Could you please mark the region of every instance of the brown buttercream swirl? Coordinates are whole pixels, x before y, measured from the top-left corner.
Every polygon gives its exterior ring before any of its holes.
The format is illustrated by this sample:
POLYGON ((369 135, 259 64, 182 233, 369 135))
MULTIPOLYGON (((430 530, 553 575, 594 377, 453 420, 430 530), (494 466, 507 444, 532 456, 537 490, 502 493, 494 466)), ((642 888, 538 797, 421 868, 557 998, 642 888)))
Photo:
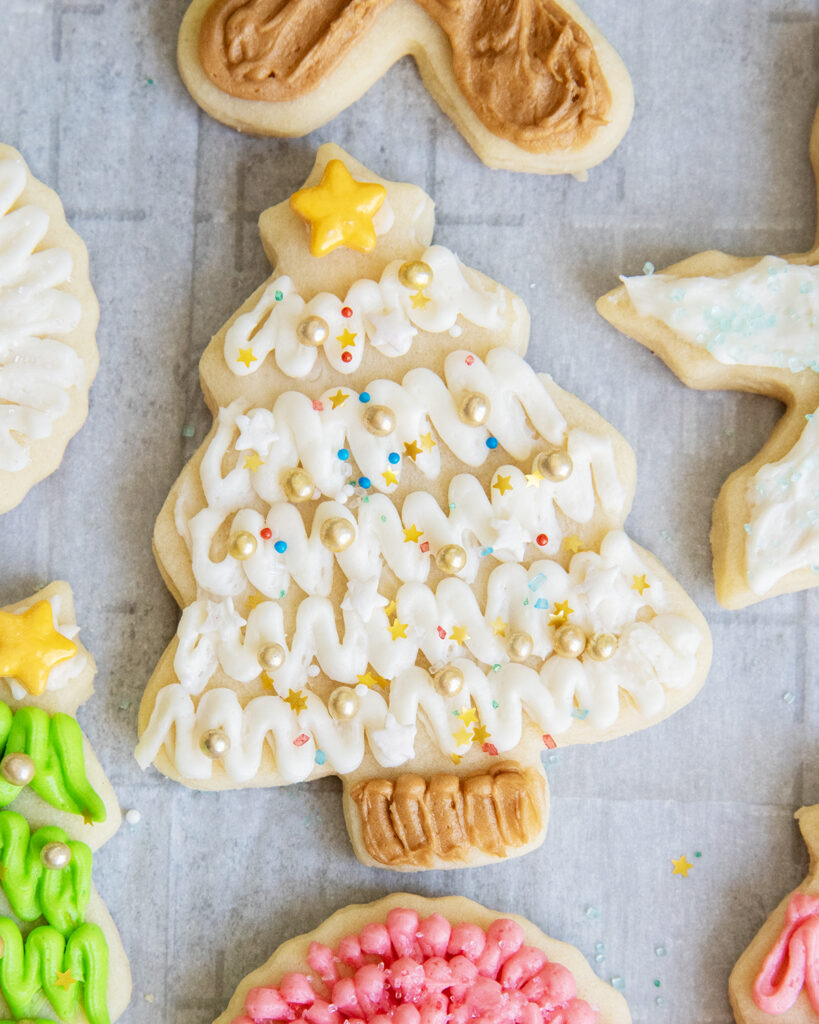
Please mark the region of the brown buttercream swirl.
MULTIPOLYGON (((589 35, 553 0, 416 0, 450 37, 456 81, 472 109, 490 132, 534 153, 573 148, 583 145, 606 120, 611 106, 611 95, 589 35)), ((204 16, 199 39, 200 62, 208 77, 223 91, 238 98, 276 102, 295 99, 319 86, 375 22, 381 11, 393 0, 214 0, 204 16)))
POLYGON ((522 847, 535 840, 542 829, 544 818, 544 780, 538 772, 511 761, 501 763, 489 770, 463 777, 450 774, 437 774, 428 779, 414 774, 402 774, 397 779, 375 778, 358 784, 350 792, 360 811, 364 846, 374 861, 389 866, 429 867, 437 859, 463 862, 473 848, 500 858, 510 849, 522 847))

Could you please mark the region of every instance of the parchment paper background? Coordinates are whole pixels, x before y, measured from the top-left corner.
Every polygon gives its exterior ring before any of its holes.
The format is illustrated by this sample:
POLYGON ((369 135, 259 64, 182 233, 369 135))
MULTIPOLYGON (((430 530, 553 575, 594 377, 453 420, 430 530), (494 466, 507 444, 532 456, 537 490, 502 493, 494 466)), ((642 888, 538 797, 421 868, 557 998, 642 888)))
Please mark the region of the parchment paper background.
POLYGON ((351 109, 304 141, 246 139, 199 112, 177 77, 174 42, 186 0, 0 0, 0 139, 21 149, 36 174, 60 192, 71 222, 88 243, 101 310, 101 371, 91 394, 91 415, 59 470, 0 521, 0 604, 21 598, 49 579, 64 577, 74 586, 83 638, 98 660, 97 694, 79 715, 126 807, 141 810, 142 822, 123 829, 96 858, 95 878, 130 951, 136 990, 125 1024, 207 1024, 223 1009, 237 982, 288 937, 318 925, 333 909, 407 886, 426 895, 457 891, 495 907, 519 912, 585 952, 605 978, 621 977, 637 1023, 728 1024, 728 971, 768 913, 803 876, 807 862, 791 813, 819 799, 817 665, 819 661, 819 591, 777 599, 738 613, 722 612, 713 600, 708 535, 712 503, 726 475, 757 452, 780 411, 763 398, 689 391, 647 351, 614 332, 594 311, 593 300, 649 259, 659 266, 710 246, 745 255, 806 250, 815 231, 815 190, 807 155, 809 129, 819 96, 819 2, 806 0, 586 0, 586 8, 626 60, 635 81, 637 116, 622 146, 585 183, 488 171, 426 95, 413 64, 406 59, 351 109), (161 581, 149 549, 153 520, 176 475, 210 426, 198 385, 197 360, 211 335, 269 272, 255 229, 258 214, 302 184, 317 144, 334 139, 386 177, 418 182, 437 200, 437 240, 525 297, 534 318, 529 359, 616 424, 636 449, 640 477, 629 532, 659 556, 704 609, 714 633, 715 662, 704 692, 689 708, 659 727, 610 744, 559 752, 548 771, 554 801, 549 834, 541 851, 503 866, 409 877, 361 867, 348 847, 336 779, 280 790, 199 795, 138 769, 132 755, 137 705, 145 682, 177 623, 176 609, 161 581), (672 875, 671 860, 685 854, 694 866, 687 879, 672 875))

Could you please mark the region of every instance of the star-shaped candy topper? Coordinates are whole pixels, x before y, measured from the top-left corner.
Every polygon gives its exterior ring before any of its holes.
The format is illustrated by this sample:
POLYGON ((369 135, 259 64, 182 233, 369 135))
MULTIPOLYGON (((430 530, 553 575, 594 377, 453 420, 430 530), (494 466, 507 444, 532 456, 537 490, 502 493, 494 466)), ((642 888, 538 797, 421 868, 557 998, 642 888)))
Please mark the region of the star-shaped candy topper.
POLYGON ((40 600, 26 610, 19 613, 0 611, 0 676, 16 679, 33 697, 44 693, 52 667, 77 655, 77 645, 55 629, 52 605, 46 600, 40 600))
POLYGON ((327 164, 318 186, 303 188, 292 195, 290 201, 291 208, 306 220, 310 227, 310 251, 314 257, 323 257, 342 245, 365 253, 374 250, 377 239, 373 219, 386 199, 386 189, 382 184, 355 180, 340 159, 332 159, 327 164))
MULTIPOLYGON (((685 384, 698 389, 734 389, 773 396, 787 405, 786 413, 761 451, 726 480, 715 505, 711 535, 717 598, 727 608, 739 608, 772 596, 819 586, 819 291, 819 240, 808 253, 783 256, 737 257, 714 251, 700 253, 658 272, 646 263, 642 276, 622 278, 623 284, 597 301, 598 311, 617 328, 658 354, 685 384)), ((809 149, 815 173, 819 179, 819 116, 817 112, 809 149)))

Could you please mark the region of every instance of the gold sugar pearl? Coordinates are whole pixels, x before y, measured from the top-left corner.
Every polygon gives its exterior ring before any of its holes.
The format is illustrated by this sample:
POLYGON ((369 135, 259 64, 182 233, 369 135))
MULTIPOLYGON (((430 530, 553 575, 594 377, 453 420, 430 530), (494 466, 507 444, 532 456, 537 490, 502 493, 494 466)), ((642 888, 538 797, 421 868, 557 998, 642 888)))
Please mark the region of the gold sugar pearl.
POLYGON ((62 870, 70 863, 72 854, 69 846, 63 842, 55 841, 47 844, 42 848, 40 856, 42 864, 47 868, 51 870, 62 870))
POLYGON ((320 531, 320 541, 329 550, 337 553, 342 552, 351 546, 355 539, 355 531, 353 525, 346 519, 342 517, 336 517, 326 520, 322 525, 320 531))
POLYGON ((462 570, 465 566, 467 561, 467 554, 465 550, 462 546, 455 544, 448 544, 441 547, 435 555, 435 561, 438 569, 447 574, 452 575, 456 574, 462 570))
POLYGON ((377 436, 385 436, 391 433, 395 428, 395 415, 392 409, 386 406, 380 405, 368 405, 364 413, 364 425, 369 432, 377 436))
POLYGON ((573 462, 567 451, 563 449, 555 449, 549 452, 543 452, 536 456, 534 466, 535 471, 551 482, 562 482, 569 478, 573 471, 573 462))
POLYGON ((240 531, 230 537, 229 552, 234 559, 242 561, 251 557, 257 551, 257 541, 255 535, 247 531, 240 531))
POLYGON ((607 660, 614 656, 618 649, 618 639, 616 635, 609 633, 600 633, 594 635, 589 639, 586 652, 594 661, 602 661, 607 660))
POLYGON ((328 708, 332 717, 338 720, 350 720, 357 714, 360 704, 358 696, 351 687, 341 686, 334 690, 330 695, 328 701, 328 708))
POLYGON ((553 640, 554 651, 558 656, 569 659, 581 657, 586 647, 587 638, 581 627, 571 623, 567 623, 556 629, 553 640))
POLYGON ((285 648, 281 644, 273 642, 265 644, 261 647, 258 653, 258 659, 261 666, 265 671, 270 672, 274 671, 281 667, 285 660, 286 656, 285 648))
POLYGON ((300 321, 297 327, 297 334, 299 341, 303 344, 314 347, 320 347, 326 342, 329 336, 329 326, 326 320, 318 316, 312 315, 300 321))
POLYGON ((314 482, 310 474, 304 469, 300 467, 295 467, 288 470, 283 474, 281 482, 286 498, 292 503, 300 503, 311 499, 315 488, 314 482))
POLYGON ((428 286, 431 282, 433 278, 433 271, 429 264, 423 261, 417 260, 405 262, 399 269, 398 274, 399 281, 402 285, 407 288, 420 290, 428 286))
POLYGON ((200 747, 203 753, 208 757, 214 760, 224 757, 230 751, 230 740, 226 733, 220 729, 213 729, 206 732, 202 737, 200 743, 200 747))
POLYGON ((533 648, 533 640, 530 634, 524 631, 515 631, 510 634, 506 641, 507 651, 511 660, 515 662, 522 662, 526 660, 531 656, 533 648))
POLYGON ((447 698, 451 698, 457 695, 461 690, 464 684, 464 676, 462 671, 457 667, 453 665, 448 665, 433 675, 433 684, 436 691, 439 695, 447 698))
POLYGON ((486 395, 476 392, 466 392, 461 396, 457 407, 458 415, 462 422, 468 425, 477 427, 485 423, 489 415, 491 407, 489 399, 486 395))
POLYGON ((30 783, 35 778, 35 767, 34 762, 30 756, 22 752, 8 753, 0 763, 0 773, 5 781, 14 786, 22 788, 30 783))

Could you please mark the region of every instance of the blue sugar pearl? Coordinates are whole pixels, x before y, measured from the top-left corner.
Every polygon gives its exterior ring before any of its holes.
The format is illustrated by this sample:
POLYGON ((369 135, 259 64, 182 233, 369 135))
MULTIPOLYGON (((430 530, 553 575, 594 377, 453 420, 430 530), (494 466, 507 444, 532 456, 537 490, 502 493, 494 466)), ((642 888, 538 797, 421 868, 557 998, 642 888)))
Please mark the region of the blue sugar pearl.
POLYGON ((274 543, 274 547, 275 551, 280 554, 284 554, 287 549, 287 543, 281 540, 274 543))
POLYGON ((366 404, 371 400, 371 396, 368 392, 364 391, 359 396, 359 402, 366 404))
POLYGON ((486 447, 491 450, 495 450, 498 446, 498 441, 496 437, 490 436, 486 441, 486 447))
POLYGON ((315 756, 315 762, 319 765, 323 765, 326 761, 326 755, 323 750, 317 749, 315 756))
POLYGON ((395 452, 391 452, 388 456, 388 462, 393 465, 399 464, 401 457, 399 453, 395 452))
POLYGON ((338 449, 337 455, 340 460, 345 461, 349 459, 350 455, 349 451, 345 448, 338 449))
POLYGON ((369 478, 363 475, 359 480, 359 484, 362 488, 367 489, 371 487, 371 482, 369 478))

